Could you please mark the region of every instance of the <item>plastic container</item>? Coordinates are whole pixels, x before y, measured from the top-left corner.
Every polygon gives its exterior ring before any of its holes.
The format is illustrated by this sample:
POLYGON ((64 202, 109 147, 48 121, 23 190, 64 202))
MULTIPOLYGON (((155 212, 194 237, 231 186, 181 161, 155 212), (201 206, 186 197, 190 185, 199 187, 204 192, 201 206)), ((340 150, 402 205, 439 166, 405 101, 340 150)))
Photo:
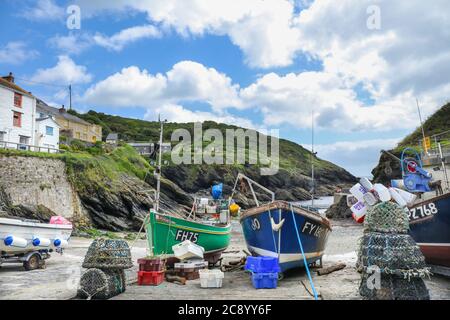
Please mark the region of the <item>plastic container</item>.
POLYGON ((364 202, 359 201, 350 208, 352 212, 352 216, 356 222, 361 223, 363 222, 367 211, 367 207, 364 203, 364 202))
POLYGON ((255 289, 273 289, 277 288, 278 276, 278 272, 273 272, 275 273, 253 273, 252 276, 252 283, 255 289))
POLYGON ((363 187, 360 183, 356 183, 350 190, 350 193, 359 201, 363 201, 363 197, 368 191, 367 189, 363 187))
POLYGON ((183 260, 193 257, 203 258, 204 250, 204 248, 200 246, 195 244, 188 240, 186 240, 182 242, 171 247, 174 253, 174 254, 178 259, 183 260))
POLYGON ((246 261, 245 270, 247 270, 256 273, 276 273, 280 272, 279 262, 277 257, 260 256, 258 257, 248 256, 246 261))
POLYGON ((161 284, 164 280, 164 275, 165 275, 164 271, 149 271, 151 272, 145 271, 138 271, 138 285, 149 285, 156 286, 161 284))
POLYGON ((186 279, 187 280, 194 280, 199 279, 199 270, 192 272, 175 272, 175 275, 186 279))
POLYGON ((391 200, 392 198, 391 193, 388 191, 390 190, 383 185, 378 183, 376 184, 374 184, 374 189, 377 193, 379 198, 382 202, 386 202, 391 200))
POLYGON ((157 259, 159 258, 153 259, 142 258, 137 260, 137 261, 139 265, 139 271, 163 271, 165 267, 165 262, 167 262, 163 259, 157 259))
POLYGON ((174 270, 177 272, 195 272, 201 270, 199 269, 204 269, 208 267, 208 262, 203 260, 193 260, 189 261, 181 262, 174 264, 174 270))
POLYGON ((219 219, 220 223, 223 223, 224 224, 228 222, 228 210, 221 210, 219 219))
POLYGON ((202 270, 199 270, 199 276, 202 289, 203 288, 221 288, 224 276, 224 272, 221 271, 217 269, 210 270, 206 269, 202 270))

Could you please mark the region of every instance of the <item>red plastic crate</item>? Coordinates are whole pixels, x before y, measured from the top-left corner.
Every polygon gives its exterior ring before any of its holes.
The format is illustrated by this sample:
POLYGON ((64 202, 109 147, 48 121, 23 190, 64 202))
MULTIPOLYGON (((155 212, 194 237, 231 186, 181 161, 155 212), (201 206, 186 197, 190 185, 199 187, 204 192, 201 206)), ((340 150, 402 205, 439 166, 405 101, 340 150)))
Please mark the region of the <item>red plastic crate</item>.
POLYGON ((159 285, 164 281, 164 277, 165 275, 164 271, 148 271, 150 272, 144 271, 138 271, 138 285, 151 285, 155 286, 159 285))
POLYGON ((163 259, 150 259, 142 258, 137 260, 137 261, 139 265, 139 271, 163 271, 165 267, 166 261, 163 259))

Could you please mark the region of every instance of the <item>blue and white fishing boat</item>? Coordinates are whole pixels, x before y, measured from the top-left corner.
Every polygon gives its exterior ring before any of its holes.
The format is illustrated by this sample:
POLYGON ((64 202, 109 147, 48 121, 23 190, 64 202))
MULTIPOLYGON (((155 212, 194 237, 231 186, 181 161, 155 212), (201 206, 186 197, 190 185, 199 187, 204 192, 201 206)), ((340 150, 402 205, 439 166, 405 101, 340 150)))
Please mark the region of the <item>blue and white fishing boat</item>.
POLYGON ((240 222, 242 226, 245 239, 248 249, 254 256, 267 256, 278 257, 281 270, 283 272, 289 269, 305 266, 305 260, 308 265, 317 262, 321 263, 328 237, 332 229, 329 220, 318 213, 292 204, 284 201, 276 201, 274 198, 274 193, 244 175, 239 174, 235 184, 235 188, 238 181, 246 180, 253 194, 257 206, 247 210, 241 213, 240 222), (269 203, 260 205, 256 197, 253 188, 254 184, 271 195, 273 200, 269 203))

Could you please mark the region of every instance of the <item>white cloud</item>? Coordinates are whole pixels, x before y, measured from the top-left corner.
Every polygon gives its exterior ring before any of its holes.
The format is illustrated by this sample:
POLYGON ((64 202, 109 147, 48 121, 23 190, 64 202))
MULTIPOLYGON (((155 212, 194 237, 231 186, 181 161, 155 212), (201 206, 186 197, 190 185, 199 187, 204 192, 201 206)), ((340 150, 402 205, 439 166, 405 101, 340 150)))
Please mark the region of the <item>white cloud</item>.
POLYGON ((23 12, 19 15, 29 20, 42 21, 47 21, 61 19, 65 13, 63 8, 59 6, 52 0, 37 0, 35 7, 24 7, 23 12))
POLYGON ((67 55, 75 54, 79 54, 91 46, 93 42, 92 38, 86 34, 81 34, 75 33, 77 34, 69 34, 65 36, 57 35, 54 36, 48 40, 49 45, 55 48, 61 52, 67 55))
POLYGON ((292 1, 284 0, 257 0, 235 1, 203 0, 157 0, 137 1, 133 0, 105 1, 80 0, 76 2, 83 8, 84 15, 90 16, 105 12, 120 12, 131 10, 147 13, 150 20, 158 23, 167 28, 172 29, 183 36, 201 36, 207 33, 217 35, 228 35, 233 43, 241 48, 245 54, 247 64, 253 67, 260 67, 264 68, 282 66, 286 66, 290 64, 299 48, 298 39, 299 33, 293 24, 293 18, 294 6, 292 1))
POLYGON ((343 131, 391 130, 395 122, 396 128, 407 128, 416 123, 413 100, 409 101, 408 96, 394 100, 386 100, 374 106, 366 107, 358 100, 355 91, 341 78, 334 74, 325 72, 305 72, 297 74, 291 73, 284 76, 280 76, 274 73, 267 74, 259 78, 256 82, 241 90, 240 95, 247 107, 252 108, 258 108, 264 116, 265 125, 279 125, 286 123, 301 127, 310 127, 312 110, 315 115, 315 121, 319 127, 343 131), (403 119, 399 124, 398 119, 403 119))
MULTIPOLYGON (((380 156, 380 150, 384 149, 388 150, 396 146, 400 142, 401 138, 389 139, 378 139, 354 141, 341 141, 329 144, 323 144, 315 145, 315 149, 318 153, 318 157, 325 159, 345 168, 356 176, 367 176, 377 164, 380 156)), ((305 148, 310 149, 311 145, 304 145, 305 148)))
POLYGON ((83 96, 85 101, 91 104, 121 107, 135 106, 144 107, 153 107, 163 104, 175 104, 180 102, 193 101, 207 102, 215 110, 220 112, 223 108, 241 105, 237 94, 238 86, 233 84, 230 78, 214 69, 192 61, 181 61, 173 66, 166 74, 151 74, 146 70, 141 70, 135 66, 128 67, 90 87, 83 96))
POLYGON ((40 82, 53 83, 59 85, 76 84, 85 83, 89 83, 92 79, 92 75, 87 72, 87 68, 81 65, 77 65, 70 57, 63 55, 58 56, 58 60, 57 64, 53 67, 45 69, 38 69, 31 79, 33 81, 40 82))
POLYGON ((28 49, 26 44, 21 41, 13 41, 8 43, 2 48, 0 48, 0 63, 17 65, 22 63, 27 60, 34 59, 39 53, 35 50, 28 49))
POLYGON ((121 51, 124 47, 126 45, 130 43, 135 42, 141 39, 150 38, 157 38, 161 37, 161 33, 155 26, 151 25, 146 25, 142 26, 137 26, 121 30, 121 31, 109 37, 98 33, 93 37, 93 41, 97 44, 110 50, 121 51))

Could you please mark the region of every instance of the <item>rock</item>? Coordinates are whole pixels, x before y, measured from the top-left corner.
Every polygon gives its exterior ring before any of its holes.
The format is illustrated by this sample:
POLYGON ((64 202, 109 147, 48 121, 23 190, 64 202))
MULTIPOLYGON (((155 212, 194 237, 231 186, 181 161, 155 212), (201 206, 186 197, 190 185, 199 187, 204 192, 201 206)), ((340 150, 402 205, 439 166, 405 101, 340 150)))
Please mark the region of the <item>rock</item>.
POLYGON ((325 214, 327 218, 332 219, 347 219, 352 217, 352 213, 350 209, 347 205, 347 201, 345 196, 342 196, 339 201, 328 208, 328 209, 325 214))

